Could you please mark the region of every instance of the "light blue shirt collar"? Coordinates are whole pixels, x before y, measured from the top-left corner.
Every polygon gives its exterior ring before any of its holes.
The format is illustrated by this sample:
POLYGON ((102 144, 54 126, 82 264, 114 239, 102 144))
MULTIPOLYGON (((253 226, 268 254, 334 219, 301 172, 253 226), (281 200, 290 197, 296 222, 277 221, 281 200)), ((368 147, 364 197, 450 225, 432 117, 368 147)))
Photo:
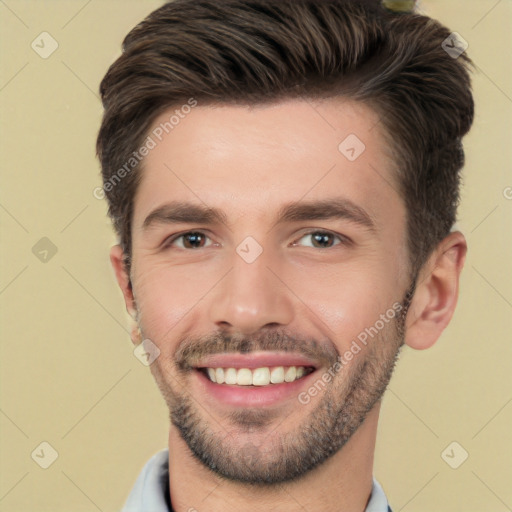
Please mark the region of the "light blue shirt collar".
MULTIPOLYGON (((169 485, 168 462, 169 453, 168 449, 164 449, 153 456, 146 464, 139 475, 131 492, 121 512, 171 512, 169 492, 169 485)), ((377 481, 373 478, 373 487, 371 497, 365 512, 388 512, 388 503, 384 491, 377 481)))

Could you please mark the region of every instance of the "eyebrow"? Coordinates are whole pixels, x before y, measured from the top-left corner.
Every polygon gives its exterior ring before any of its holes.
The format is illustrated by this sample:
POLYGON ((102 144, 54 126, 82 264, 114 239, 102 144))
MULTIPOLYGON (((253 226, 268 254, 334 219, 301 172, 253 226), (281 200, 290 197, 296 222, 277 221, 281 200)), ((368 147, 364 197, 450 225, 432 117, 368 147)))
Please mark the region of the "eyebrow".
MULTIPOLYGON (((334 198, 321 200, 292 202, 282 206, 278 212, 277 217, 273 225, 289 222, 295 222, 315 220, 329 220, 340 219, 352 222, 372 232, 376 232, 376 224, 370 215, 361 207, 346 198, 334 198)), ((152 211, 145 219, 142 225, 142 230, 147 230, 155 224, 194 223, 207 225, 222 224, 228 225, 226 213, 219 209, 185 201, 172 201, 161 206, 152 211)))

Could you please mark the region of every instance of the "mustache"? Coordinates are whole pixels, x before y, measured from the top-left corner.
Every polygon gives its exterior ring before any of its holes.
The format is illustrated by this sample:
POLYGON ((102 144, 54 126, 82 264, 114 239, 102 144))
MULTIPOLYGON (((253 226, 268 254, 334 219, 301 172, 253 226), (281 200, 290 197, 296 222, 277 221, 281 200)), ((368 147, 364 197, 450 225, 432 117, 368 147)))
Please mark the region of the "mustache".
POLYGON ((273 331, 269 332, 262 332, 252 336, 248 336, 238 333, 218 332, 198 337, 186 337, 180 341, 174 356, 174 363, 179 370, 185 372, 194 369, 201 359, 207 356, 226 353, 236 353, 247 354, 260 351, 268 351, 291 352, 302 355, 314 361, 320 366, 324 365, 329 367, 335 364, 340 354, 333 343, 329 339, 321 343, 316 340, 298 335, 293 335, 284 331, 273 331))

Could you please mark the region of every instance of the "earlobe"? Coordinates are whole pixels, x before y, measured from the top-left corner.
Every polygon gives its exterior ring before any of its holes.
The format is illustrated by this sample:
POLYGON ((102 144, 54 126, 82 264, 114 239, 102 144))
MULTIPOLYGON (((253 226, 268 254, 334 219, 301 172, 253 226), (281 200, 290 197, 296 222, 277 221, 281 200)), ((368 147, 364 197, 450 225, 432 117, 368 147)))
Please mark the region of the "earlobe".
POLYGON ((110 255, 110 259, 119 286, 123 294, 127 311, 134 320, 136 320, 136 307, 132 288, 130 278, 126 271, 123 259, 124 254, 120 245, 116 245, 111 248, 110 255))
POLYGON ((453 232, 444 238, 425 264, 419 275, 415 293, 410 306, 406 326, 405 343, 413 348, 421 350, 431 347, 438 339, 452 318, 457 303, 460 273, 463 267, 467 250, 467 246, 464 236, 459 232, 453 232))

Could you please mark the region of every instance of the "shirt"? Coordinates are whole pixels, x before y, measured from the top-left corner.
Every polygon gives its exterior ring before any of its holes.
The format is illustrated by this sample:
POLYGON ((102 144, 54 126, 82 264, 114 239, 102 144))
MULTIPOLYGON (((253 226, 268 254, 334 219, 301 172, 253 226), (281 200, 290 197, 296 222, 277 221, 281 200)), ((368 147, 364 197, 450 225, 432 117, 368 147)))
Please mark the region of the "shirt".
MULTIPOLYGON (((121 512, 173 512, 170 501, 169 482, 169 470, 168 466, 169 450, 164 449, 151 457, 144 467, 139 475, 131 492, 121 512)), ((371 496, 365 512, 391 512, 387 499, 381 486, 374 478, 371 496)))

